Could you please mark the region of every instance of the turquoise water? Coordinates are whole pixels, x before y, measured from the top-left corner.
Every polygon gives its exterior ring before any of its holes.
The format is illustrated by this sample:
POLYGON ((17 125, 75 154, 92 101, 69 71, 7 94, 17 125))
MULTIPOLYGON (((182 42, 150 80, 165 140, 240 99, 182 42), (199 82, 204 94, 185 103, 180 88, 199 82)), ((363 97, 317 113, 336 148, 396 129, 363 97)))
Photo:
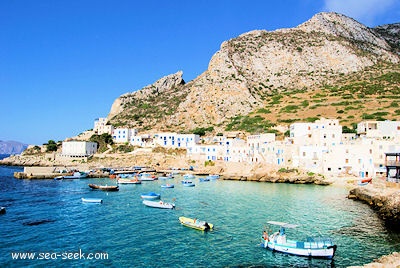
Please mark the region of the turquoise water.
POLYGON ((41 267, 45 265, 75 267, 275 267, 343 267, 367 263, 378 257, 400 250, 400 235, 387 229, 367 205, 346 199, 347 189, 330 186, 298 185, 229 181, 196 182, 196 187, 183 187, 180 183, 180 177, 167 181, 175 184, 175 188, 167 189, 159 187, 166 181, 144 182, 140 185, 121 185, 119 192, 104 192, 91 190, 87 183, 112 184, 116 181, 106 178, 56 181, 52 180, 17 180, 12 177, 14 170, 20 172, 21 168, 0 166, 0 206, 7 206, 7 213, 0 216, 0 267, 41 267), (332 237, 339 247, 333 260, 319 260, 287 255, 266 250, 259 246, 261 234, 267 220, 282 221, 299 224, 298 228, 287 232, 293 238, 302 239, 314 232, 332 237), (141 203, 140 194, 151 191, 160 192, 164 201, 176 201, 176 210, 164 210, 146 207, 141 203), (182 226, 178 220, 179 216, 195 217, 215 224, 215 231, 206 233, 182 226), (79 252, 101 258, 100 253, 107 253, 107 259, 99 260, 78 259, 70 260, 62 259, 79 252), (13 260, 11 253, 28 252, 36 254, 34 260, 13 260), (85 204, 80 201, 82 197, 103 198, 103 204, 85 204), (48 258, 55 258, 47 260, 43 253, 49 253, 48 258))

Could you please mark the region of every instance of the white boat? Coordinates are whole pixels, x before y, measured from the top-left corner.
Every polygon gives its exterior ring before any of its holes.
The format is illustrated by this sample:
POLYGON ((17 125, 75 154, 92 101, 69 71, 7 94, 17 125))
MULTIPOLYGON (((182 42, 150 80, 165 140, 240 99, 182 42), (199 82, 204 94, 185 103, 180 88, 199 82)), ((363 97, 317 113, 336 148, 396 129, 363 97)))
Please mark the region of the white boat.
POLYGON ((96 198, 81 198, 82 202, 87 203, 102 203, 103 201, 102 199, 96 198))
POLYGON ((188 174, 190 173, 183 175, 183 178, 186 180, 190 179, 194 179, 196 177, 192 174, 188 174))
MULTIPOLYGON (((76 179, 85 178, 89 175, 87 173, 83 172, 74 172, 73 175, 70 175, 62 176, 62 179, 76 179)), ((61 178, 59 177, 58 177, 56 178, 61 178)))
POLYGON ((141 183, 140 179, 139 181, 136 177, 132 179, 122 178, 118 179, 117 182, 119 184, 141 184, 141 183))
POLYGON ((210 180, 215 180, 220 178, 221 177, 217 174, 209 174, 206 178, 210 180))
POLYGON ((334 256, 337 247, 330 238, 316 237, 310 237, 303 241, 289 240, 286 236, 285 228, 293 228, 297 227, 297 225, 281 222, 269 221, 266 223, 280 227, 279 231, 269 235, 267 231, 265 231, 262 237, 262 241, 261 246, 268 249, 289 254, 308 257, 323 258, 332 259, 334 256))
POLYGON ((141 173, 138 177, 139 180, 144 181, 153 181, 157 179, 158 178, 153 175, 149 173, 141 173))
POLYGON ((195 185, 196 184, 192 182, 194 181, 188 180, 183 180, 181 181, 183 186, 188 187, 194 187, 195 185))
POLYGON ((175 204, 171 203, 164 202, 160 200, 160 201, 143 200, 143 204, 150 207, 166 209, 173 209, 175 206, 175 204))
POLYGON ((174 188, 174 184, 164 184, 166 185, 161 185, 161 188, 174 188))

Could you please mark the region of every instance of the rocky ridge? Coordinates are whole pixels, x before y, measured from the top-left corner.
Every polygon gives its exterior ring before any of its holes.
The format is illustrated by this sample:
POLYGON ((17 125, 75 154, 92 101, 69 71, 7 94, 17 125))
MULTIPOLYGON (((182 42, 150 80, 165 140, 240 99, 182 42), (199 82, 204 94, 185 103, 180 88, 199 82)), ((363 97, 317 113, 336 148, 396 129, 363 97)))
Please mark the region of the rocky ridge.
POLYGON ((335 13, 319 13, 306 22, 294 28, 273 31, 257 30, 246 33, 222 43, 220 49, 212 56, 207 70, 195 79, 185 84, 182 78, 182 72, 170 75, 141 90, 123 95, 115 101, 108 117, 112 124, 159 130, 163 128, 176 131, 185 131, 199 127, 215 126, 223 129, 233 117, 246 115, 260 108, 267 107, 273 96, 280 92, 288 92, 295 90, 312 91, 328 84, 333 84, 343 76, 362 72, 367 68, 382 63, 398 64, 400 59, 392 46, 394 42, 385 40, 389 35, 393 41, 398 34, 395 27, 390 29, 390 34, 384 34, 389 27, 373 30, 348 17, 335 13), (148 110, 144 104, 157 106, 148 110), (146 108, 146 116, 140 111, 146 108))

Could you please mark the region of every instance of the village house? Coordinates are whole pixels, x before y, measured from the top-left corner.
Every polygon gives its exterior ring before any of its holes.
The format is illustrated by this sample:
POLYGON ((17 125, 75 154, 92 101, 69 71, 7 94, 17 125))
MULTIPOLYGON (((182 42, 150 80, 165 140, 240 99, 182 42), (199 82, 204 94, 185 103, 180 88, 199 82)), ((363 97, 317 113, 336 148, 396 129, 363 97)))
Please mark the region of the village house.
POLYGON ((62 144, 62 151, 61 156, 66 157, 86 157, 95 154, 97 151, 97 143, 95 142, 79 141, 64 141, 62 144))
POLYGON ((196 134, 183 134, 168 132, 164 132, 162 133, 158 133, 154 135, 154 140, 155 144, 163 147, 176 148, 187 148, 199 143, 200 141, 200 136, 196 134))
POLYGON ((397 137, 400 135, 400 121, 391 121, 388 120, 384 121, 363 121, 357 124, 357 134, 361 136, 371 137, 372 138, 389 139, 397 137))
POLYGON ((135 137, 138 133, 137 129, 121 128, 114 128, 111 135, 113 139, 114 144, 115 143, 129 143, 133 137, 135 137))
POLYGON ((109 134, 111 135, 114 129, 115 128, 111 125, 107 124, 107 118, 96 118, 94 122, 94 126, 93 130, 97 135, 101 135, 105 133, 109 134))

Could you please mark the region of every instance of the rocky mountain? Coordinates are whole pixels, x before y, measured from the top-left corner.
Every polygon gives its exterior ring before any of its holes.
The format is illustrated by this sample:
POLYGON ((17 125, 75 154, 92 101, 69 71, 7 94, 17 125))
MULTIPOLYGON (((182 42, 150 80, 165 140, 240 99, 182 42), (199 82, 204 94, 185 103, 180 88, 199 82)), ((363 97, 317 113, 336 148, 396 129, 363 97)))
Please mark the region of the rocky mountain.
POLYGON ((0 139, 0 154, 19 154, 23 152, 28 146, 29 145, 25 144, 15 141, 1 141, 0 139))
POLYGON ((125 94, 116 99, 108 117, 112 125, 119 126, 137 127, 143 130, 165 130, 185 132, 201 127, 214 129, 215 131, 240 130, 252 133, 257 132, 273 131, 274 126, 281 124, 288 124, 296 120, 312 120, 321 116, 341 119, 342 123, 374 118, 396 119, 400 112, 395 103, 390 103, 390 99, 400 97, 400 87, 399 24, 387 25, 372 29, 346 16, 336 13, 319 13, 304 23, 294 28, 271 31, 257 30, 246 33, 222 43, 220 49, 212 56, 207 70, 195 79, 187 83, 183 80, 181 71, 162 78, 153 84, 138 91, 125 94), (378 111, 388 106, 390 108, 386 114, 378 111))

